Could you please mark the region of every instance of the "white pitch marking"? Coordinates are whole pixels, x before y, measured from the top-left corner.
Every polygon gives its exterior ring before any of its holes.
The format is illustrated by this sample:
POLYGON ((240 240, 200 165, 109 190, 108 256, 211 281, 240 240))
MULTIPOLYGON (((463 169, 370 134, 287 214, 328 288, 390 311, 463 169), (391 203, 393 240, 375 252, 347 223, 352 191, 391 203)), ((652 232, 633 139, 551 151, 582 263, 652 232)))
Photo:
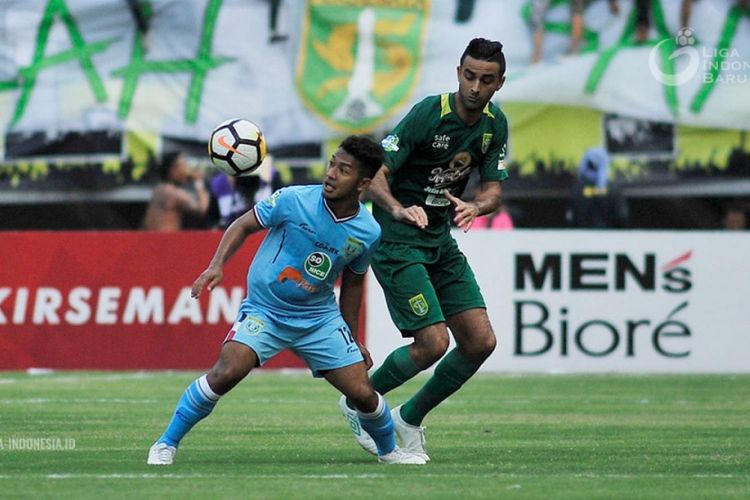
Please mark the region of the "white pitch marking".
MULTIPOLYGON (((141 474, 127 473, 99 474, 75 473, 65 473, 63 474, 49 474, 40 476, 49 479, 79 479, 83 478, 96 479, 160 479, 221 478, 240 478, 288 479, 292 478, 315 479, 355 479, 386 478, 385 474, 370 473, 366 474, 211 474, 168 474, 146 473, 141 474)), ((749 479, 750 475, 722 474, 624 474, 605 474, 589 473, 567 474, 530 474, 504 473, 487 475, 483 474, 463 474, 459 473, 433 474, 427 474, 420 474, 420 477, 435 478, 444 478, 449 477, 456 478, 489 477, 498 479, 511 478, 533 478, 542 476, 547 477, 601 479, 632 479, 655 478, 749 479)), ((41 477, 31 474, 21 474, 14 476, 0 476, 2 479, 18 478, 41 477)))
MULTIPOLYGON (((241 474, 232 475, 224 474, 168 474, 146 473, 140 474, 124 473, 102 474, 86 474, 67 473, 63 474, 49 474, 43 477, 47 479, 61 480, 66 479, 157 479, 163 478, 168 479, 178 479, 232 477, 271 478, 285 479, 293 477, 311 479, 359 479, 386 478, 385 474, 322 474, 318 475, 314 474, 249 474, 251 475, 241 474)), ((0 476, 9 478, 12 476, 0 476)))

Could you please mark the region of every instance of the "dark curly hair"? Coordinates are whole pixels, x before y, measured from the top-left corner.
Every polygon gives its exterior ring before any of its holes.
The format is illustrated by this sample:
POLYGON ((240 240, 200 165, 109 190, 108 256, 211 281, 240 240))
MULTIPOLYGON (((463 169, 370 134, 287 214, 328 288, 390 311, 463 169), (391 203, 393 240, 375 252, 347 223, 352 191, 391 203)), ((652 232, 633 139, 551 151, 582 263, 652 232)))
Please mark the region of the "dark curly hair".
POLYGON ((359 166, 360 178, 373 178, 383 163, 384 159, 384 153, 381 146, 368 137, 352 135, 348 137, 340 144, 340 148, 356 159, 359 166))
POLYGON ((500 77, 504 76, 506 69, 506 64, 505 57, 502 51, 503 47, 502 43, 482 38, 474 38, 469 42, 460 59, 460 64, 462 64, 468 55, 475 59, 498 63, 500 70, 500 77))

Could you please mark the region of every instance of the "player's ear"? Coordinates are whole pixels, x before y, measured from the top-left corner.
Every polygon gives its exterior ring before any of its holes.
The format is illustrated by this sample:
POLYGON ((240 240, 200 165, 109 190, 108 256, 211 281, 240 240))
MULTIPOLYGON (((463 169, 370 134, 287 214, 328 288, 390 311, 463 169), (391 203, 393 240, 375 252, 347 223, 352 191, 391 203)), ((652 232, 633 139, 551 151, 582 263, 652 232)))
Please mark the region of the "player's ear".
POLYGON ((456 71, 457 79, 460 83, 461 71, 461 65, 459 65, 456 67, 456 71))
POLYGON ((495 90, 496 92, 502 88, 506 80, 506 79, 505 75, 504 75, 500 77, 499 83, 495 90))
POLYGON ((357 189, 360 194, 366 192, 369 187, 371 183, 372 179, 368 177, 367 177, 360 179, 360 180, 358 184, 357 189))

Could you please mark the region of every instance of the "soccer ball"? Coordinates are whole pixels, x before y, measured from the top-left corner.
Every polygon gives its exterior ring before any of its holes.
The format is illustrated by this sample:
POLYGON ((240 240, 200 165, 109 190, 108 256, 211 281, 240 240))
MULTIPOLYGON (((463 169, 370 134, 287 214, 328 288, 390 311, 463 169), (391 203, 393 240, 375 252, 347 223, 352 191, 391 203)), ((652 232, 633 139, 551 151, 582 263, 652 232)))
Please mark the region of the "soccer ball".
POLYGON ((253 123, 245 119, 230 119, 217 126, 211 134, 208 146, 209 155, 214 166, 228 175, 239 177, 252 174, 262 163, 266 154, 266 141, 260 129, 253 123))
POLYGON ((690 28, 681 28, 676 37, 676 42, 679 47, 694 46, 697 42, 694 35, 694 31, 690 28))

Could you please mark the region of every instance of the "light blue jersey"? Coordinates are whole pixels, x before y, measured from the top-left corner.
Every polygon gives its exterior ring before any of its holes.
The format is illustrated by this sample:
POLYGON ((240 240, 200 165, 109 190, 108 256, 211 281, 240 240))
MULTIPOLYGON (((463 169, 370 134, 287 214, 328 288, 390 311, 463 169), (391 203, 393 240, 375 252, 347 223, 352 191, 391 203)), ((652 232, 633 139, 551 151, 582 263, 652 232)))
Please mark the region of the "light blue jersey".
POLYGON ((268 198, 255 205, 254 212, 259 222, 268 232, 249 269, 247 279, 248 293, 241 307, 241 313, 259 309, 274 315, 282 316, 287 324, 302 328, 315 326, 330 320, 331 316, 340 314, 333 290, 337 278, 346 265, 355 274, 365 274, 380 236, 380 226, 361 203, 355 215, 338 220, 324 199, 321 185, 313 186, 293 186, 280 189, 268 198))

